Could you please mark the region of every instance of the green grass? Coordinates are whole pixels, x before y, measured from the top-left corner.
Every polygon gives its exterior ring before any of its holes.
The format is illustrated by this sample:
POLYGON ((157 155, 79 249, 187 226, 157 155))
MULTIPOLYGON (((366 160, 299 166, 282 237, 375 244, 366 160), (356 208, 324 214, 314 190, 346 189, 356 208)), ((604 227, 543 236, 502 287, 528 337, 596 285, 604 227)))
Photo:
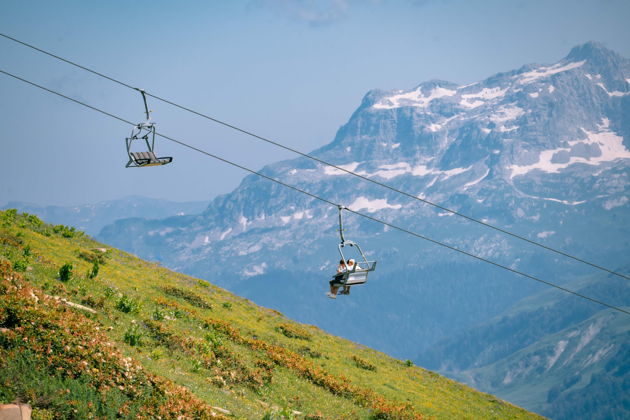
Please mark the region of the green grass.
MULTIPOLYGON (((276 311, 260 307, 213 285, 166 269, 118 250, 107 247, 70 228, 48 226, 32 216, 0 211, 0 258, 13 267, 10 272, 42 299, 26 305, 41 316, 61 311, 72 313, 74 323, 83 325, 85 348, 94 336, 97 347, 109 343, 123 358, 128 357, 142 367, 142 371, 165 387, 179 385, 177 399, 196 401, 198 413, 203 404, 230 410, 231 417, 249 419, 274 418, 361 418, 368 419, 423 418, 494 418, 501 419, 538 418, 534 414, 431 372, 323 332, 316 327, 293 322, 276 311), (67 306, 46 296, 55 296, 92 308, 95 313, 67 306), (73 264, 72 277, 66 282, 59 281, 59 269, 65 264, 73 264), (99 265, 97 276, 89 276, 96 260, 99 265)), ((38 380, 52 385, 34 389, 28 374, 15 383, 0 382, 0 403, 10 402, 18 396, 63 418, 63 401, 42 405, 38 401, 54 401, 55 390, 77 386, 95 379, 81 371, 72 373, 77 384, 67 384, 55 375, 42 373, 38 380)), ((2 343, 2 364, 13 371, 27 370, 32 357, 46 357, 31 346, 24 345, 24 361, 9 355, 11 349, 2 343)), ((0 327, 20 333, 14 322, 25 323, 9 317, 8 300, 3 295, 0 305, 0 327)), ((106 409, 118 412, 123 407, 134 407, 132 401, 124 395, 110 394, 106 409)), ((158 407, 174 405, 174 401, 153 397, 160 393, 148 386, 144 405, 153 400, 158 407)), ((80 407, 97 407, 100 395, 80 397, 80 407)), ((50 315, 50 322, 63 331, 66 318, 50 315)), ((110 415, 101 410, 99 416, 106 418, 110 415)), ((38 339, 36 328, 31 339, 38 339)), ((64 353, 57 349, 59 361, 64 353)), ((26 320, 34 314, 23 313, 26 320)))

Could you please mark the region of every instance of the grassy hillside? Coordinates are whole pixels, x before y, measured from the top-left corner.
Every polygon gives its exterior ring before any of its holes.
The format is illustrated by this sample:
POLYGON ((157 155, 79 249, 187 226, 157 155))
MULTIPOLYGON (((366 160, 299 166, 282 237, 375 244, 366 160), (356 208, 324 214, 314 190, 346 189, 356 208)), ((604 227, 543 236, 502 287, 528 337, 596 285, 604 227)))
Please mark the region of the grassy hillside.
POLYGON ((426 418, 536 418, 531 413, 449 379, 324 332, 315 327, 294 323, 279 313, 258 306, 210 284, 171 271, 118 250, 107 247, 68 227, 44 225, 37 217, 10 211, 0 213, 0 404, 18 400, 31 403, 36 409, 34 418, 111 418, 115 417, 178 418, 303 418, 310 419, 343 418, 405 419, 426 418))

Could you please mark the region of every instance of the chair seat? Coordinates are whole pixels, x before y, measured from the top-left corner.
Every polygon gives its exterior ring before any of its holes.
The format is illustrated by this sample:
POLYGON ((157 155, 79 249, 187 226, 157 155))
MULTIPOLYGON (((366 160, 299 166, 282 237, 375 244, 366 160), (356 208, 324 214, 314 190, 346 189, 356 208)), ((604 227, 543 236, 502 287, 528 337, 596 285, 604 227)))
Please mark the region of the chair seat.
POLYGON ((154 153, 150 151, 144 151, 142 152, 130 152, 129 154, 132 160, 136 165, 141 166, 148 166, 163 165, 172 162, 172 157, 156 157, 154 153))

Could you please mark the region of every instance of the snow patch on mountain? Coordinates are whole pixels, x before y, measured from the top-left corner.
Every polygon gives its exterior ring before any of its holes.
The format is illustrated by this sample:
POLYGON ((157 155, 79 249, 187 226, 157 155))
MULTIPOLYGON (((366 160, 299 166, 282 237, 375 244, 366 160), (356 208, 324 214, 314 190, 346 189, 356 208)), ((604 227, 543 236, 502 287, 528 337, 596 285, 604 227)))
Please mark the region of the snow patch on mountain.
POLYGON ((165 228, 160 230, 153 230, 148 232, 148 236, 152 236, 156 235, 156 234, 160 236, 164 236, 174 231, 174 229, 170 227, 165 228))
POLYGON ((344 169, 351 172, 355 172, 355 171, 360 164, 360 162, 352 162, 344 165, 336 165, 339 169, 328 166, 327 165, 324 169, 324 173, 327 175, 347 175, 347 172, 346 172, 340 169, 344 169))
POLYGON ((486 168, 486 170, 484 174, 480 177, 465 184, 464 184, 462 188, 465 189, 466 189, 477 184, 487 177, 490 172, 490 168, 486 168))
POLYGON ((239 223, 242 227, 242 230, 245 231, 247 227, 248 221, 249 220, 245 217, 241 215, 241 216, 239 219, 239 223))
POLYGON ((556 345, 553 355, 550 356, 548 360, 546 365, 546 369, 547 371, 553 367, 559 358, 564 352, 569 342, 568 340, 560 340, 556 345))
POLYGON ((423 93, 420 87, 410 92, 400 93, 383 98, 372 106, 376 109, 390 109, 402 107, 418 107, 420 108, 427 107, 431 101, 442 97, 455 95, 457 91, 440 87, 436 87, 431 90, 428 96, 423 93))
POLYGON ((624 205, 628 202, 628 198, 625 196, 623 196, 618 198, 605 201, 602 207, 606 210, 610 210, 614 208, 623 206, 624 205))
POLYGON ((226 231, 222 232, 219 238, 220 241, 224 240, 227 236, 228 235, 232 232, 232 228, 228 228, 226 231))
POLYGON ((537 170, 548 173, 558 173, 559 171, 577 163, 581 163, 589 165, 600 165, 601 163, 610 162, 619 159, 630 159, 630 152, 623 144, 623 138, 609 129, 609 121, 605 118, 599 128, 602 131, 597 132, 593 132, 583 129, 586 135, 586 139, 567 142, 568 147, 563 147, 541 151, 536 162, 529 165, 511 165, 507 167, 511 171, 510 178, 526 174, 532 171, 537 170))
POLYGON ((540 232, 536 235, 538 238, 543 239, 553 235, 557 232, 554 231, 544 231, 540 232))
POLYGON ((597 321, 589 325, 587 329, 581 332, 579 341, 576 347, 569 357, 565 361, 563 365, 565 365, 571 361, 581 350, 585 348, 587 344, 591 342, 596 335, 602 330, 603 326, 603 319, 598 319, 597 321))
POLYGON ((355 201, 347 207, 351 210, 356 211, 366 210, 369 213, 373 213, 385 209, 400 209, 402 206, 399 204, 389 204, 387 199, 377 199, 371 200, 364 196, 360 196, 355 199, 355 201))
POLYGON ((431 169, 424 165, 417 165, 411 170, 411 174, 415 176, 438 175, 444 175, 446 179, 466 172, 470 170, 473 167, 471 166, 464 168, 455 168, 448 170, 441 170, 431 169))
POLYGON ((478 92, 466 94, 462 94, 461 97, 460 105, 467 108, 472 109, 485 104, 487 101, 501 97, 503 97, 508 90, 508 88, 501 89, 500 87, 495 87, 493 88, 484 88, 478 92))
POLYGON ((242 256, 258 252, 259 251, 262 249, 262 245, 258 243, 244 250, 239 251, 237 255, 242 256))
POLYGON ((585 368, 591 365, 596 363, 605 357, 616 347, 611 343, 599 349, 593 354, 592 354, 584 361, 583 366, 585 368))
POLYGON ((548 77, 555 74, 571 70, 582 66, 587 61, 583 60, 585 61, 573 62, 563 65, 560 63, 551 66, 545 67, 541 67, 537 69, 527 72, 521 74, 517 76, 519 84, 528 84, 533 82, 541 78, 548 77))
POLYGON ((445 118, 438 122, 429 124, 429 125, 425 127, 431 132, 436 132, 441 130, 453 120, 459 117, 459 115, 454 115, 454 116, 447 118, 445 118))
POLYGON ((608 90, 603 83, 599 82, 600 83, 596 83, 596 85, 603 89, 609 97, 619 97, 628 95, 630 92, 629 92, 611 91, 613 92, 608 91, 608 90))
POLYGON ((382 178, 389 179, 412 172, 411 168, 409 164, 405 162, 399 162, 401 163, 389 164, 379 166, 379 170, 371 174, 374 176, 378 176, 382 178))
POLYGON ((499 124, 516 119, 525 114, 525 112, 522 108, 515 106, 512 103, 511 105, 499 107, 489 118, 493 123, 499 124))
POLYGON ((263 263, 256 265, 251 266, 251 268, 245 268, 242 273, 244 277, 251 277, 264 274, 265 273, 268 266, 266 262, 263 262, 263 263))
MULTIPOLYGON (((368 172, 363 170, 357 171, 356 169, 362 164, 358 162, 353 162, 345 165, 338 165, 339 168, 342 168, 362 176, 369 177, 379 177, 389 180, 407 174, 415 176, 422 177, 429 175, 441 175, 446 179, 466 172, 470 170, 472 166, 461 168, 455 168, 447 170, 442 170, 430 168, 423 164, 413 166, 407 162, 400 162, 389 164, 379 165, 374 172, 368 172)), ((342 175, 349 175, 348 173, 338 169, 329 167, 325 167, 323 172, 327 175, 331 175, 335 176, 342 175)))
POLYGON ((548 197, 536 197, 534 198, 539 198, 543 200, 555 202, 560 203, 565 205, 569 205, 574 206, 586 203, 586 200, 576 201, 564 200, 548 197))

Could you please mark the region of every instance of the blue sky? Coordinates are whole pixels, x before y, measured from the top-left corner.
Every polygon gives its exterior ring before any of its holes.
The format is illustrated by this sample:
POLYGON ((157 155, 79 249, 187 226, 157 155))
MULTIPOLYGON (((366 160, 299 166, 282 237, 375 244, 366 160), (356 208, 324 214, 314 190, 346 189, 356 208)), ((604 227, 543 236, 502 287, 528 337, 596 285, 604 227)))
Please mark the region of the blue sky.
MULTIPOLYGON (((0 31, 156 94, 307 152, 330 142, 370 89, 406 89, 433 78, 466 84, 531 63, 553 63, 566 55, 572 47, 593 39, 630 58, 630 2, 618 0, 580 1, 351 0, 133 1, 51 1, 3 0, 0 4, 0 31)), ((0 204, 15 200, 47 204, 83 204, 136 194, 179 201, 206 200, 235 188, 245 173, 165 141, 158 144, 158 154, 175 156, 173 165, 137 170, 125 168, 124 140, 130 127, 0 75, 0 147, 4 164, 0 165, 0 204)), ((0 68, 134 121, 143 119, 140 95, 0 38, 0 68)), ((159 131, 256 169, 292 155, 152 100, 150 106, 159 131)))

